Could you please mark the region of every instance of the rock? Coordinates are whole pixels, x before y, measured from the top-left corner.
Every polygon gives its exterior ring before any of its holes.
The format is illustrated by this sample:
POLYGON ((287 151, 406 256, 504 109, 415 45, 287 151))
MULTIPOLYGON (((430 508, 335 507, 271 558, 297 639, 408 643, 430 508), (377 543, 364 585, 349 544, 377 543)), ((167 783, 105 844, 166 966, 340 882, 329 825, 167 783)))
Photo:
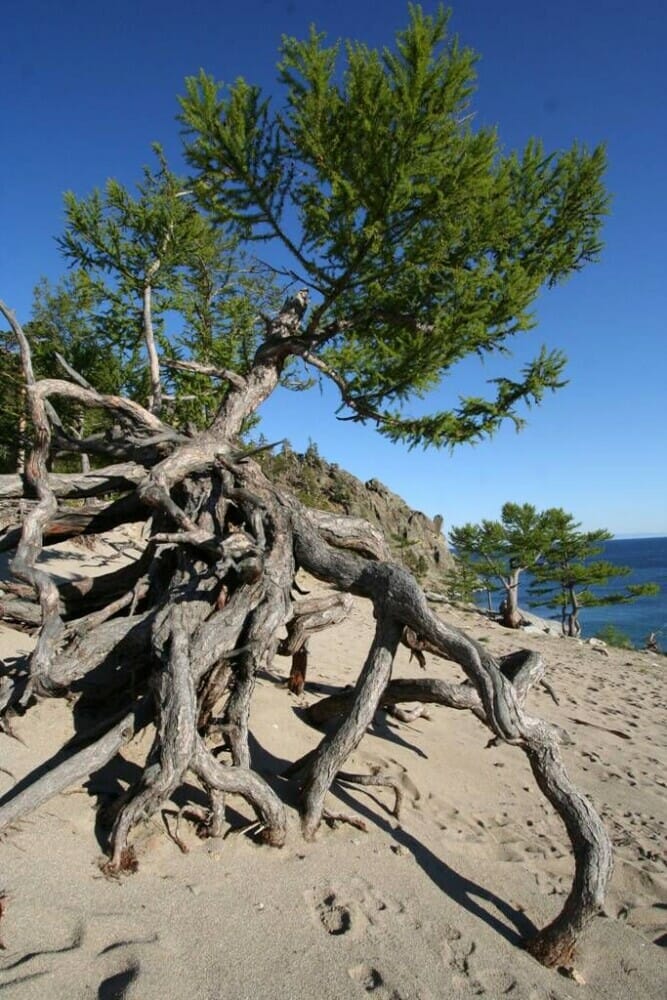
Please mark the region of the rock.
POLYGON ((268 475, 278 484, 287 488, 306 504, 314 508, 364 518, 383 531, 395 559, 411 571, 425 588, 438 592, 442 591, 444 575, 454 567, 454 561, 442 532, 442 516, 432 520, 422 512, 414 510, 376 478, 371 478, 364 483, 354 476, 320 457, 315 447, 311 446, 303 456, 287 448, 275 456, 267 452, 257 457, 268 475))
POLYGON ((543 618, 526 612, 522 608, 521 613, 523 621, 522 626, 522 630, 530 634, 544 634, 561 637, 563 634, 560 622, 543 618))

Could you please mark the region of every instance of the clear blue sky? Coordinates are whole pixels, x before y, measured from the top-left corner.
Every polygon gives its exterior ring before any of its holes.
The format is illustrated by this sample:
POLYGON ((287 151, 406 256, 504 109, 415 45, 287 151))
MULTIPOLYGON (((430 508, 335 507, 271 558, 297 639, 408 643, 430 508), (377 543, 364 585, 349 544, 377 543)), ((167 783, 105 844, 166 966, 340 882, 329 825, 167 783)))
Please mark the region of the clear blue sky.
MULTIPOLYGON (((532 134, 541 137, 550 151, 577 141, 608 144, 612 212, 605 229, 604 259, 539 300, 537 329, 516 344, 516 363, 533 356, 542 342, 569 355, 569 385, 528 414, 529 425, 519 436, 509 427, 487 443, 450 453, 412 451, 390 444, 371 430, 334 420, 335 394, 279 394, 264 407, 264 431, 270 437, 288 437, 297 450, 316 439, 322 454, 365 479, 375 476, 428 514, 443 513, 446 526, 497 515, 504 500, 566 507, 588 528, 606 527, 616 533, 667 533, 667 453, 664 445, 666 360, 667 242, 667 7, 663 1, 565 0, 460 0, 453 8, 452 29, 481 56, 475 109, 479 123, 497 123, 505 148, 521 147, 532 134)), ((22 0, 4 18, 1 44, 0 295, 25 321, 29 316, 32 289, 41 274, 55 280, 64 270, 53 239, 63 228, 62 193, 68 188, 83 196, 110 176, 132 185, 150 158, 149 142, 160 140, 175 168, 180 169, 176 95, 183 92, 183 78, 202 68, 228 82, 240 74, 271 89, 281 33, 303 35, 312 21, 331 37, 355 37, 373 45, 387 44, 406 21, 407 5, 400 0, 266 0, 116 1, 113 5, 67 0, 60 3, 22 0)), ((432 406, 449 406, 458 391, 476 388, 496 371, 467 365, 432 397, 432 406)))

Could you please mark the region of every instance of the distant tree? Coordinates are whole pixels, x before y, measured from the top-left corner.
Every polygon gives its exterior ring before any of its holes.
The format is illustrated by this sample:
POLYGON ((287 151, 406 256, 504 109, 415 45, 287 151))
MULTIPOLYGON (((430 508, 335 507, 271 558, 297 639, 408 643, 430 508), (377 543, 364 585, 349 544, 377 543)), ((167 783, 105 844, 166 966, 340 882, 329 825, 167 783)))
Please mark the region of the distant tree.
POLYGON ((595 637, 603 641, 608 645, 617 648, 626 649, 630 650, 635 648, 630 636, 613 624, 609 623, 599 628, 595 637))
POLYGON ((463 559, 456 559, 454 567, 446 572, 443 578, 445 595, 450 601, 470 604, 474 602, 476 593, 481 590, 487 590, 486 584, 471 563, 463 559))
POLYGON ((522 618, 518 603, 518 587, 522 573, 536 569, 555 538, 554 510, 539 512, 530 504, 507 503, 503 506, 500 521, 483 520, 478 526, 470 523, 450 530, 450 541, 455 550, 457 560, 471 574, 475 574, 488 591, 501 590, 503 594, 501 609, 503 624, 509 628, 519 628, 522 618))
POLYGON ((604 543, 612 539, 612 534, 603 529, 583 533, 574 517, 561 509, 552 511, 553 542, 533 571, 533 581, 529 589, 532 598, 531 606, 545 606, 560 610, 563 634, 576 637, 582 632, 578 614, 582 608, 631 603, 643 596, 652 596, 660 591, 659 585, 654 583, 630 584, 621 590, 605 594, 590 588, 604 588, 610 580, 629 575, 632 571, 631 567, 617 565, 611 562, 593 558, 603 551, 604 543))
POLYGON ((11 473, 23 470, 25 458, 27 420, 26 405, 25 381, 15 337, 7 332, 0 332, 0 473, 11 473))

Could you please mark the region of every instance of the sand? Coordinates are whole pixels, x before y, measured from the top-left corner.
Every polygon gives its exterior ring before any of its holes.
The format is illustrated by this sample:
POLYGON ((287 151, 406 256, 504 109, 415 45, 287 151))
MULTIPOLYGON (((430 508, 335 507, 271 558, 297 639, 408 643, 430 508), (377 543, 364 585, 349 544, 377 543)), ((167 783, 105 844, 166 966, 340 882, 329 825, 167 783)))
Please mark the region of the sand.
MULTIPOLYGON (((242 799, 230 798, 230 832, 215 841, 200 841, 184 820, 179 829, 190 851, 184 855, 170 836, 182 798, 133 834, 140 867, 135 875, 111 881, 99 872, 104 832, 96 826, 95 804, 134 779, 151 743, 148 731, 83 787, 73 787, 9 830, 0 844, 0 891, 6 894, 0 928, 0 988, 3 1000, 34 998, 164 1000, 283 998, 405 1000, 482 997, 533 1000, 662 998, 667 990, 667 880, 664 855, 666 785, 664 707, 665 658, 617 650, 603 654, 585 644, 544 635, 511 633, 473 613, 454 610, 440 613, 500 653, 525 646, 543 651, 560 706, 541 689, 530 694, 530 708, 566 728, 576 742, 564 751, 570 773, 603 814, 615 844, 615 871, 604 915, 595 920, 582 938, 577 967, 584 984, 543 968, 517 947, 521 934, 547 922, 560 908, 571 881, 572 863, 565 831, 537 789, 521 751, 502 745, 486 749, 489 733, 471 714, 433 707, 429 718, 405 724, 380 714, 350 762, 350 769, 362 771, 379 764, 401 779, 406 798, 400 823, 391 814, 393 796, 389 790, 334 787, 328 805, 364 819, 367 833, 346 825, 324 826, 313 844, 301 840, 293 796, 279 772, 316 743, 322 735, 304 722, 302 708, 336 687, 354 682, 374 632, 370 605, 357 599, 350 620, 313 640, 309 684, 301 699, 286 692, 281 658, 258 681, 252 714, 253 762, 287 801, 289 836, 282 851, 259 845, 244 828, 253 816, 242 799)), ((44 701, 15 723, 16 739, 0 734, 0 796, 53 755, 72 732, 71 714, 65 700, 44 701)), ((59 576, 108 571, 120 555, 109 544, 91 551, 74 542, 47 550, 48 567, 59 576)), ((33 639, 0 624, 0 655, 7 658, 28 652, 33 639)), ((427 673, 459 679, 455 666, 428 657, 427 673)), ((400 651, 394 676, 420 674, 405 649, 400 651)))

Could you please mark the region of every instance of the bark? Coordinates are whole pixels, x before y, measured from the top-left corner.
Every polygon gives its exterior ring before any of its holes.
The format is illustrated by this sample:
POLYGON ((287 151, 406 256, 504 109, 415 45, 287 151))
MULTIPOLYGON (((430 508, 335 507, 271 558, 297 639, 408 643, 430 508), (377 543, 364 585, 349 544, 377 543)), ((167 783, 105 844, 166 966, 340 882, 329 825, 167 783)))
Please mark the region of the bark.
POLYGON ((553 741, 538 738, 526 745, 525 750, 538 786, 563 821, 572 844, 575 862, 575 873, 572 887, 562 910, 551 923, 526 943, 527 950, 543 964, 552 967, 570 967, 574 961, 576 944, 579 935, 592 916, 602 911, 606 892, 613 870, 613 859, 611 843, 600 818, 589 801, 578 791, 571 781, 563 764, 558 747, 553 741))
MULTIPOLYGON (((119 526, 145 520, 146 512, 134 493, 108 504, 92 504, 76 509, 59 510, 43 528, 43 546, 56 544, 70 538, 88 534, 100 534, 119 526)), ((18 527, 8 530, 0 540, 0 552, 16 548, 21 538, 22 528, 18 527)))
MULTIPOLYGON (((86 474, 80 473, 65 474, 49 473, 47 477, 47 484, 53 494, 58 498, 82 499, 117 492, 132 490, 145 478, 145 469, 134 463, 124 463, 92 471, 86 474)), ((19 475, 0 475, 0 499, 22 498, 31 484, 26 482, 24 477, 19 475)))
POLYGON ((144 701, 127 713, 102 736, 82 749, 77 750, 18 792, 10 791, 0 801, 0 832, 71 786, 80 782, 109 762, 150 720, 149 705, 144 701))
POLYGON ((51 432, 43 397, 34 376, 30 347, 22 328, 11 311, 0 301, 0 310, 10 324, 19 344, 34 435, 34 447, 26 466, 26 481, 37 495, 38 503, 26 516, 21 537, 11 567, 13 575, 19 580, 32 586, 39 600, 42 618, 42 626, 36 647, 30 658, 30 674, 28 683, 22 695, 22 700, 25 704, 34 690, 39 690, 48 670, 53 648, 63 633, 63 624, 59 614, 59 601, 57 587, 48 573, 36 567, 36 561, 41 551, 44 527, 56 512, 57 501, 48 481, 47 467, 50 453, 51 432))
POLYGON ((150 381, 151 387, 148 407, 151 413, 159 415, 162 405, 162 389, 160 377, 160 367, 152 321, 152 290, 151 281, 159 269, 161 262, 157 259, 149 269, 143 291, 142 307, 143 315, 144 340, 148 357, 150 381))
POLYGON ((26 444, 28 425, 26 414, 26 391, 25 386, 22 386, 19 393, 18 441, 16 470, 18 475, 22 477, 25 472, 26 460, 26 444))
POLYGON ((502 617, 502 623, 506 628, 517 629, 520 627, 522 619, 520 611, 518 607, 518 588, 521 569, 516 569, 512 571, 508 580, 504 581, 505 587, 505 596, 501 607, 502 617))
POLYGON ((313 838, 321 821, 325 797, 337 772, 341 770, 344 762, 360 742, 374 715, 381 697, 390 678, 393 661, 400 638, 400 628, 386 615, 379 619, 374 641, 357 683, 350 711, 334 735, 323 740, 309 768, 309 774, 302 792, 302 829, 306 839, 313 838))
POLYGON ((288 683, 289 690, 296 695, 302 694, 306 681, 308 654, 308 638, 317 632, 337 624, 344 620, 350 613, 353 604, 349 595, 334 593, 317 597, 309 597, 296 601, 293 608, 293 617, 287 624, 287 637, 279 643, 278 650, 279 655, 292 656, 292 666, 288 683))

